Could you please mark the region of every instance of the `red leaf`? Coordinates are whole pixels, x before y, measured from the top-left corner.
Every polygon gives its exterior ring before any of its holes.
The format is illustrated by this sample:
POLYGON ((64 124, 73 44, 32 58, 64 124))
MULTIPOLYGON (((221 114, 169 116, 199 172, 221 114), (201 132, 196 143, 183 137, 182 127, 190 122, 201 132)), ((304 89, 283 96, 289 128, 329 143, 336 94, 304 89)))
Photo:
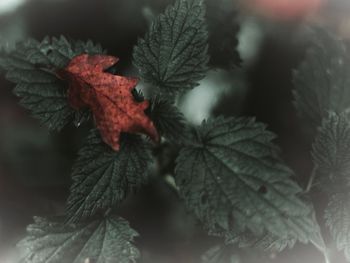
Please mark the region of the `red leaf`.
POLYGON ((131 92, 137 84, 138 80, 134 78, 130 78, 118 76, 103 71, 117 63, 118 58, 110 56, 100 55, 91 56, 86 54, 82 54, 73 58, 65 69, 58 73, 61 78, 69 81, 69 86, 68 95, 71 106, 76 109, 86 108, 87 107, 91 109, 98 129, 99 129, 103 140, 115 150, 119 150, 120 132, 139 133, 143 133, 149 135, 154 141, 159 141, 159 135, 153 123, 143 111, 149 106, 148 101, 136 102, 131 92))

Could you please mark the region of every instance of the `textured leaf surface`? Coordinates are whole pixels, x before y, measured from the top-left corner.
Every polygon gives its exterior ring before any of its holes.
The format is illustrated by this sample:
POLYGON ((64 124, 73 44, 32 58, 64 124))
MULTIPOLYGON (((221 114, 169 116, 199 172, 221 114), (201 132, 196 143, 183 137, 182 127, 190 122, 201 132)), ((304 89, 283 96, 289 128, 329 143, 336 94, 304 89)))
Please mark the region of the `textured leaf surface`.
POLYGON ((134 262, 139 257, 139 253, 132 243, 134 238, 138 235, 129 225, 124 219, 113 217, 107 218, 101 221, 96 221, 83 225, 74 225, 64 226, 60 223, 47 221, 47 219, 36 217, 34 224, 29 225, 27 229, 27 237, 20 241, 18 246, 23 257, 23 262, 30 263, 83 263, 86 259, 90 259, 90 262, 99 263, 127 263, 134 262))
POLYGON ((240 29, 237 8, 234 0, 206 0, 207 8, 207 14, 209 37, 209 43, 210 65, 214 67, 218 67, 226 69, 229 69, 235 66, 239 66, 242 62, 239 54, 237 50, 238 44, 239 42, 237 37, 240 29))
POLYGON ((223 246, 218 245, 209 249, 202 257, 202 263, 240 263, 241 261, 239 256, 234 254, 234 252, 235 252, 231 246, 227 246, 223 245, 223 246))
POLYGON ((282 238, 276 236, 269 233, 258 237, 250 232, 246 231, 248 232, 243 233, 238 236, 234 235, 227 238, 226 242, 231 243, 237 243, 240 248, 256 248, 263 251, 267 251, 277 253, 275 252, 280 252, 288 248, 293 248, 298 240, 293 236, 286 237, 282 238))
MULTIPOLYGON (((238 234, 232 233, 226 236, 226 243, 230 244, 237 243, 239 247, 244 248, 256 248, 263 251, 268 251, 273 253, 277 253, 281 252, 287 248, 292 249, 295 245, 299 239, 298 235, 292 234, 286 237, 280 237, 274 234, 270 233, 265 233, 259 237, 250 231, 246 231, 246 232, 238 234)), ((316 219, 316 214, 311 204, 309 209, 312 211, 310 215, 313 221, 312 229, 310 228, 310 224, 303 226, 303 219, 300 220, 300 227, 303 228, 302 232, 307 233, 308 240, 300 240, 304 242, 309 241, 317 248, 322 252, 326 251, 325 245, 320 229, 319 225, 316 219)), ((298 218, 294 218, 294 220, 298 221, 298 218)))
POLYGON ((115 150, 118 151, 120 147, 119 142, 120 134, 123 132, 148 134, 153 140, 158 141, 159 137, 158 133, 152 121, 146 116, 144 111, 148 108, 148 101, 144 101, 140 102, 136 101, 131 92, 135 87, 137 83, 137 79, 114 75, 104 71, 116 64, 118 60, 115 56, 97 55, 91 56, 87 54, 83 54, 73 58, 65 69, 59 72, 60 76, 69 81, 69 101, 73 108, 80 109, 89 108, 92 112, 98 129, 100 130, 103 140, 115 150))
POLYGON ((314 44, 307 53, 305 60, 294 73, 294 77, 295 89, 294 93, 296 106, 301 115, 318 126, 321 122, 322 118, 327 116, 329 110, 339 113, 349 109, 350 103, 350 74, 349 76, 350 60, 349 53, 345 45, 341 40, 330 34, 319 31, 314 44))
POLYGON ((148 180, 148 168, 151 161, 151 154, 148 145, 138 135, 124 134, 122 138, 120 151, 115 152, 102 141, 97 131, 92 131, 88 138, 86 143, 79 153, 79 157, 73 169, 73 184, 71 188, 71 193, 68 199, 67 213, 70 221, 75 222, 81 219, 88 218, 99 212, 104 211, 114 206, 120 202, 131 192, 136 190, 148 180))
POLYGON ((174 104, 167 100, 159 97, 156 97, 150 101, 150 107, 148 111, 148 115, 149 115, 160 134, 172 142, 176 143, 180 143, 184 141, 188 132, 188 127, 187 127, 185 118, 179 110, 174 104))
POLYGON ((328 117, 323 122, 322 127, 320 127, 315 141, 313 145, 313 149, 312 153, 315 165, 316 179, 319 183, 322 189, 326 190, 328 192, 337 192, 349 185, 350 157, 350 124, 346 113, 338 114, 334 113, 330 113, 328 117))
POLYGON ((81 123, 80 113, 73 110, 69 105, 67 98, 67 88, 64 82, 59 79, 55 73, 57 69, 67 65, 70 59, 82 51, 92 54, 104 52, 99 45, 96 46, 90 41, 86 43, 79 41, 75 43, 70 43, 63 37, 60 38, 45 38, 41 43, 35 40, 31 40, 18 44, 13 51, 0 57, 0 67, 8 71, 6 76, 8 80, 17 84, 14 93, 21 98, 21 105, 32 112, 33 116, 53 130, 59 130, 71 121, 76 121, 77 125, 81 123))
POLYGON ((206 65, 208 61, 207 48, 207 33, 204 16, 205 14, 205 8, 202 0, 177 0, 174 5, 167 8, 164 14, 161 14, 152 24, 144 39, 139 40, 138 44, 135 48, 134 53, 134 63, 139 70, 143 80, 165 92, 176 92, 192 88, 196 86, 198 81, 203 78, 207 69, 206 65))
POLYGON ((309 233, 305 233, 305 229, 313 229, 313 222, 309 215, 311 209, 296 196, 302 190, 290 177, 293 173, 281 162, 277 156, 278 149, 270 142, 275 136, 266 130, 264 125, 257 123, 253 119, 237 118, 218 118, 204 123, 197 131, 197 139, 190 145, 182 150, 177 161, 176 174, 176 181, 189 209, 206 225, 212 234, 227 235, 232 230, 240 232, 247 229, 256 235, 261 235, 266 231, 280 238, 286 238, 290 236, 296 237, 303 242, 307 242, 309 238, 309 233))
POLYGON ((339 193, 334 195, 331 199, 329 204, 325 212, 326 223, 329 228, 339 250, 344 250, 345 255, 348 261, 350 261, 350 197, 348 193, 339 193))

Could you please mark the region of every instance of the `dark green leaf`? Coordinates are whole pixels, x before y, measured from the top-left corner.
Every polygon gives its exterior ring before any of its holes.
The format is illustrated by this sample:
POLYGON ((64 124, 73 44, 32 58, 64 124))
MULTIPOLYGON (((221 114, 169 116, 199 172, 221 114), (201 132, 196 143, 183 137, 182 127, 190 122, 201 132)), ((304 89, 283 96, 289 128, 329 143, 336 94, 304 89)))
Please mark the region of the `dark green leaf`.
POLYGON ((47 37, 41 42, 32 39, 25 42, 19 43, 13 51, 9 53, 2 54, 0 58, 0 67, 7 71, 6 78, 17 85, 14 91, 15 95, 21 98, 21 105, 32 112, 32 115, 53 130, 60 130, 70 122, 75 120, 79 125, 84 118, 81 118, 82 112, 76 112, 71 108, 67 99, 67 85, 57 77, 56 71, 66 66, 73 57, 83 52, 94 54, 104 52, 99 45, 95 46, 89 41, 86 45, 82 42, 70 43, 63 37, 51 39, 47 37))
POLYGON ((127 263, 134 262, 139 257, 139 253, 132 243, 137 234, 124 219, 113 217, 105 218, 107 219, 93 221, 87 224, 75 225, 63 225, 57 222, 51 222, 44 218, 34 217, 35 222, 27 227, 27 236, 19 242, 18 246, 22 257, 22 262, 29 263, 83 263, 88 259, 94 263, 127 263))
POLYGON ((233 253, 235 252, 231 246, 227 246, 223 245, 223 246, 218 245, 211 248, 202 256, 202 263, 240 263, 241 261, 239 256, 233 253))
POLYGON ((89 136, 86 143, 79 153, 79 157, 73 169, 73 183, 68 201, 67 213, 70 221, 75 222, 81 219, 88 218, 99 212, 104 211, 114 206, 120 202, 131 192, 136 190, 148 180, 148 168, 151 161, 151 154, 147 143, 140 137, 136 135, 127 134, 123 134, 121 142, 121 146, 120 151, 116 152, 103 142, 98 132, 94 130, 89 136))
POLYGON ((346 112, 339 115, 333 112, 323 121, 322 127, 320 127, 314 144, 312 154, 315 165, 316 180, 321 188, 327 192, 337 192, 349 185, 350 159, 350 125, 346 112))
MULTIPOLYGON (((238 243, 238 246, 242 248, 256 248, 263 251, 268 251, 274 253, 278 253, 283 251, 284 249, 289 248, 289 249, 293 248, 299 239, 295 233, 290 235, 286 237, 280 237, 271 233, 265 233, 259 237, 250 231, 246 231, 246 232, 238 234, 232 233, 226 236, 226 242, 230 244, 234 243, 238 243)), ((304 233, 308 233, 309 238, 301 241, 305 242, 310 241, 317 248, 322 252, 326 251, 325 245, 320 229, 319 225, 316 219, 316 215, 312 205, 310 205, 311 211, 310 217, 313 221, 313 225, 310 230, 310 225, 305 225, 303 231, 304 233)), ((303 219, 298 223, 302 229, 303 219)), ((294 218, 295 221, 298 221, 298 218, 294 218)))
POLYGON ((134 63, 139 70, 142 79, 146 82, 151 84, 164 92, 176 92, 181 91, 195 87, 198 81, 203 78, 207 69, 208 56, 207 53, 207 38, 208 34, 206 29, 204 16, 205 14, 205 7, 201 0, 177 0, 174 5, 167 8, 164 14, 161 14, 152 24, 144 39, 139 40, 138 44, 135 48, 134 53, 134 63))
POLYGON ((350 263, 350 197, 348 193, 339 193, 334 195, 331 199, 329 204, 325 212, 326 225, 328 226, 339 250, 344 250, 345 256, 350 263))
POLYGON ((319 30, 314 44, 307 53, 305 60, 294 73, 294 79, 295 89, 294 93, 296 106, 300 114, 309 121, 313 123, 316 128, 320 124, 322 119, 327 116, 329 110, 340 113, 350 108, 350 76, 349 72, 350 64, 350 59, 349 54, 345 45, 340 39, 328 33, 319 30))
POLYGON ((152 120, 158 131, 161 135, 168 139, 172 142, 177 143, 183 143, 186 138, 188 132, 188 128, 184 116, 174 104, 164 99, 159 97, 155 97, 155 98, 151 100, 149 109, 148 110, 148 114, 152 120))
POLYGON ((256 235, 250 231, 246 231, 243 233, 238 234, 233 232, 227 235, 226 236, 226 244, 237 244, 239 248, 248 248, 250 249, 255 248, 259 250, 272 252, 275 253, 280 252, 287 248, 293 248, 297 242, 299 240, 292 235, 282 238, 277 236, 270 233, 266 233, 260 236, 256 235))
POLYGON ((197 138, 193 143, 182 150, 177 160, 176 175, 176 181, 180 189, 180 194, 185 200, 187 206, 208 228, 210 233, 224 236, 234 230, 239 232, 249 230, 257 236, 262 235, 265 231, 281 238, 296 237, 303 242, 308 242, 310 234, 304 229, 314 229, 309 207, 296 196, 302 191, 299 186, 290 178, 293 174, 277 156, 278 150, 270 141, 276 136, 265 130, 265 125, 257 123, 253 119, 239 118, 218 118, 203 123, 197 131, 197 138))
POLYGON ((207 13, 209 37, 209 43, 210 65, 214 67, 218 67, 228 69, 241 64, 241 59, 237 49, 239 41, 237 37, 240 29, 237 8, 233 0, 206 0, 207 6, 207 13))

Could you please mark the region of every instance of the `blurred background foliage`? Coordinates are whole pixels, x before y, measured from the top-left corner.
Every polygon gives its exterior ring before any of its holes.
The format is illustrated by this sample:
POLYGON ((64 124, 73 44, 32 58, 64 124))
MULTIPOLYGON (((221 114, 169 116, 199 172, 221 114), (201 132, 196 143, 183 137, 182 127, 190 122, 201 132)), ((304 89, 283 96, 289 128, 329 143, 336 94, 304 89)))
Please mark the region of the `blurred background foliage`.
MULTIPOLYGON (((182 97, 178 104, 191 123, 199 123, 210 115, 239 115, 256 116, 257 120, 267 123, 270 130, 278 134, 277 142, 283 151, 283 157, 296 173, 298 182, 304 186, 307 182, 311 168, 310 153, 311 137, 299 122, 292 104, 292 71, 301 61, 308 45, 308 26, 315 25, 329 28, 345 38, 350 38, 350 2, 346 0, 313 1, 314 5, 300 9, 295 13, 279 11, 268 5, 272 1, 247 0, 206 0, 208 8, 207 16, 210 39, 211 68, 206 77, 197 88, 182 97)), ((1 74, 0 79, 0 262, 10 263, 14 245, 23 234, 26 226, 34 215, 42 216, 62 213, 69 189, 71 168, 83 140, 87 133, 87 126, 80 129, 68 127, 58 134, 49 132, 17 105, 18 101, 11 92, 12 86, 1 74)), ((143 36, 152 18, 167 6, 172 0, 0 0, 0 46, 4 49, 11 49, 15 43, 28 37, 41 39, 47 35, 54 36, 64 35, 68 38, 85 40, 91 39, 102 44, 110 53, 119 57, 118 74, 138 75, 131 61, 132 51, 138 37, 143 36)), ((119 208, 120 212, 141 235, 136 242, 143 255, 141 262, 164 263, 197 262, 201 255, 216 242, 215 238, 209 238, 192 217, 188 215, 171 186, 171 176, 165 180, 155 177, 142 191, 131 197, 119 208)), ((322 256, 311 246, 298 245, 291 251, 285 251, 280 255, 240 251, 242 262, 281 262, 285 263, 308 262, 321 262, 322 256)), ((173 152, 164 146, 158 169, 171 174, 173 163, 173 152)), ((313 196, 316 206, 323 209, 325 204, 320 196, 313 196)))

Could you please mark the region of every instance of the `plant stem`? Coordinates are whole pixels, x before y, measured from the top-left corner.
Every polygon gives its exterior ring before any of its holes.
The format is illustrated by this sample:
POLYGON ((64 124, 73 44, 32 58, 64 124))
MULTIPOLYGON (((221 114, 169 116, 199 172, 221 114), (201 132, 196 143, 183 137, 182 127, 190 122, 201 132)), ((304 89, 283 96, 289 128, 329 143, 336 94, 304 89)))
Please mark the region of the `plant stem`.
POLYGON ((323 250, 323 254, 325 261, 325 263, 331 263, 330 259, 329 258, 327 248, 324 252, 323 250))

